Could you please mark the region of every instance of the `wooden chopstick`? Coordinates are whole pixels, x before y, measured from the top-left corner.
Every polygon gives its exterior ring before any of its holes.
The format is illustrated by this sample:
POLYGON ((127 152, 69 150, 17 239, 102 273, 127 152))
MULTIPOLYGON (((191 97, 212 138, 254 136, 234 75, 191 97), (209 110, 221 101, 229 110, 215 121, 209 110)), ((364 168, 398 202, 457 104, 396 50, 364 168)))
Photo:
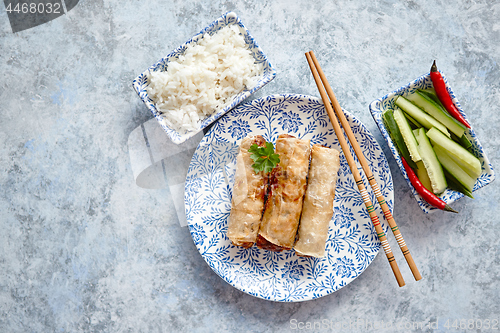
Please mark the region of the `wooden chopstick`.
POLYGON ((404 256, 416 281, 421 279, 422 277, 419 272, 393 216, 385 200, 364 156, 341 107, 337 100, 333 91, 327 80, 325 75, 320 66, 313 52, 311 50, 310 54, 312 61, 325 87, 334 109, 351 144, 366 176, 378 201, 404 256))
MULTIPOLYGON (((343 134, 336 116, 332 108, 332 104, 341 109, 332 90, 333 97, 331 105, 327 94, 323 85, 331 90, 327 80, 321 78, 319 72, 322 69, 314 61, 315 57, 313 52, 311 51, 306 53, 306 57, 325 107, 339 141, 342 150, 350 168, 361 195, 377 234, 399 286, 402 287, 405 283, 384 232, 369 196, 350 150, 347 142, 343 134)), ((351 143, 354 149, 353 141, 351 143)), ((355 139, 354 142, 358 143, 355 139)))

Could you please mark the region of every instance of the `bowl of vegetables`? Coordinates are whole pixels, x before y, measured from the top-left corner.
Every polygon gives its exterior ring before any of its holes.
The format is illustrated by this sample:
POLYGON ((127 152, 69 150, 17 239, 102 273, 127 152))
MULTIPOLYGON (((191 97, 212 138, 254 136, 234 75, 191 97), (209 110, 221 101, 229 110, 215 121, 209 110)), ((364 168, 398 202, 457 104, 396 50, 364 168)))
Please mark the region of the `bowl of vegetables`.
POLYGON ((378 126, 392 153, 420 208, 426 213, 438 210, 456 211, 451 208, 452 203, 465 196, 473 198, 473 192, 493 181, 495 177, 493 168, 475 133, 452 90, 445 76, 439 71, 434 62, 430 72, 372 102, 369 107, 373 118, 378 126))

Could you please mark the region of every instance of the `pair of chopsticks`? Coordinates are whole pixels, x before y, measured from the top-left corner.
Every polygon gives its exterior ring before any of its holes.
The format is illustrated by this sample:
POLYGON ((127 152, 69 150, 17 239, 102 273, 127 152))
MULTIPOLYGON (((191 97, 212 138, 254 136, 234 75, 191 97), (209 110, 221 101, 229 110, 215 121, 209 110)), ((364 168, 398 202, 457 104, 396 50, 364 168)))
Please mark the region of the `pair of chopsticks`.
POLYGON ((384 232, 364 184, 362 178, 351 153, 347 142, 343 134, 337 118, 338 117, 356 155, 377 199, 406 260, 416 281, 422 278, 408 249, 397 225, 374 177, 346 118, 344 113, 315 56, 312 50, 306 53, 306 57, 331 122, 354 178, 383 248, 398 283, 401 288, 405 283, 384 232))

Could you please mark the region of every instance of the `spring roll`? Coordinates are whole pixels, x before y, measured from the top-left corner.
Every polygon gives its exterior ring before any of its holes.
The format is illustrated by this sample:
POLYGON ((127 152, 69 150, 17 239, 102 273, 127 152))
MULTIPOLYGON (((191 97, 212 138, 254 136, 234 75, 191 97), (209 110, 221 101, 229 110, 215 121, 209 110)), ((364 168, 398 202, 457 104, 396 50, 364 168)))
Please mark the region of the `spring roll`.
POLYGON ((306 180, 309 167, 310 148, 310 144, 309 140, 302 140, 286 134, 282 134, 277 138, 275 149, 280 157, 280 163, 271 171, 270 192, 265 207, 264 213, 257 240, 257 246, 264 249, 275 251, 279 251, 292 248, 294 243, 302 209, 303 198, 306 188, 306 180))
POLYGON ((264 207, 264 203, 266 188, 268 178, 262 171, 256 174, 252 166, 253 162, 248 151, 252 144, 256 144, 264 148, 266 141, 261 135, 244 138, 241 143, 236 163, 236 168, 230 214, 229 218, 227 235, 234 245, 249 248, 255 243, 258 233, 264 207))
POLYGON ((302 210, 302 214, 298 231, 298 239, 294 247, 297 254, 302 256, 323 257, 325 253, 326 242, 328 235, 329 224, 332 218, 333 212, 333 204, 338 171, 340 167, 339 151, 316 144, 312 146, 311 159, 311 163, 308 176, 308 184, 304 199, 302 210))

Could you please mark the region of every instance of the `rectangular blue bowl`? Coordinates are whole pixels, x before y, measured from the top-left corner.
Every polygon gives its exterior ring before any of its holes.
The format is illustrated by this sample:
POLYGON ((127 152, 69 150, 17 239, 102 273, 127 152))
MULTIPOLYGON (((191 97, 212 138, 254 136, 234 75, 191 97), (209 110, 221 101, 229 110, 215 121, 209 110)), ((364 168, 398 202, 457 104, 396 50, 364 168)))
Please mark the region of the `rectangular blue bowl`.
POLYGON ((266 56, 245 27, 237 15, 233 12, 229 12, 223 15, 179 47, 135 78, 133 81, 133 86, 139 96, 158 121, 161 126, 169 137, 174 143, 179 144, 190 138, 211 124, 240 103, 272 80, 273 80, 277 73, 268 60, 266 56), (263 64, 263 73, 254 87, 249 87, 233 97, 232 102, 216 113, 203 120, 198 130, 182 134, 163 124, 163 118, 161 113, 157 110, 146 89, 149 85, 148 78, 148 73, 156 71, 165 71, 171 61, 175 61, 181 55, 186 51, 186 48, 189 44, 196 43, 206 34, 213 35, 218 31, 228 25, 237 25, 244 37, 246 43, 257 63, 263 64))
MULTIPOLYGON (((390 137, 382 119, 382 115, 384 111, 394 108, 394 102, 399 95, 405 97, 413 93, 418 89, 428 89, 433 87, 430 74, 426 74, 407 84, 380 98, 375 100, 370 104, 369 108, 373 118, 378 126, 392 153, 398 165, 420 208, 426 213, 432 212, 438 209, 429 204, 416 192, 409 179, 403 165, 399 154, 391 138, 390 137)), ((467 129, 466 135, 472 143, 472 150, 474 155, 479 158, 482 166, 482 172, 474 184, 473 192, 493 181, 495 177, 493 168, 488 159, 473 129, 467 129)), ((449 205, 465 196, 461 193, 447 188, 439 197, 449 205)), ((452 90, 445 76, 441 73, 445 81, 447 89, 454 103, 467 121, 468 120, 452 90)))

